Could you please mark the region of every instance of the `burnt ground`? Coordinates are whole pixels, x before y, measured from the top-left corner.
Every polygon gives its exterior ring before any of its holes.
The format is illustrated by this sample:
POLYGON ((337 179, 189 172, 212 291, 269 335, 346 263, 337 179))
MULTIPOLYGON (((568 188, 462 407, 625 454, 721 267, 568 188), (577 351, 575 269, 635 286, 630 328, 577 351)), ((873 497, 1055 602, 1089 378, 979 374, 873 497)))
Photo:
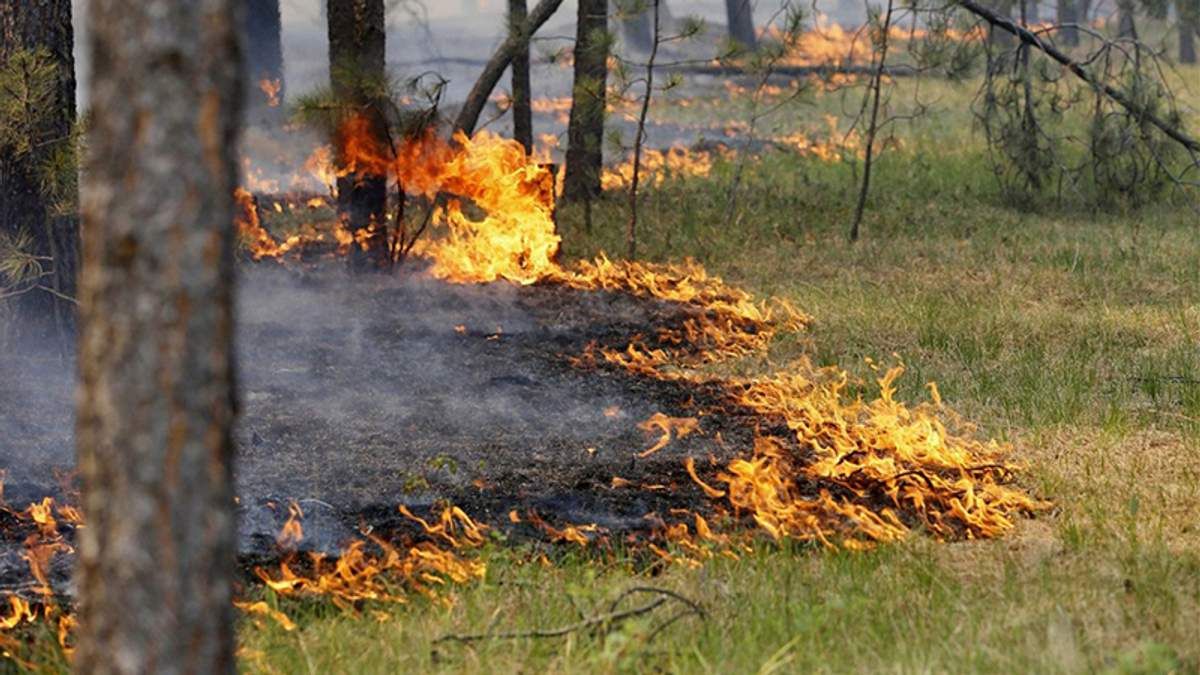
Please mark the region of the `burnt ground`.
MULTIPOLYGON (((418 273, 351 279, 336 262, 302 269, 268 263, 244 268, 239 301, 239 364, 241 415, 235 438, 243 554, 268 553, 291 499, 305 510, 306 548, 332 551, 364 523, 381 532, 406 522, 396 511, 401 503, 422 514, 449 500, 480 520, 519 536, 537 534, 508 523, 509 510, 535 511, 551 523, 596 523, 618 534, 649 528, 672 508, 702 508, 707 501, 683 471, 683 458, 693 455, 702 467, 710 456, 723 463, 749 447, 756 420, 736 411, 702 416, 699 431, 642 460, 635 456, 656 440, 636 426, 656 412, 679 417, 697 416, 700 407, 711 409, 720 392, 603 369, 580 369, 569 362, 591 342, 621 348, 635 335, 681 322, 692 308, 612 292, 582 292, 555 285, 520 287, 505 283, 471 286, 450 285, 418 273), (631 482, 627 487, 612 488, 614 475, 631 482)), ((4 497, 16 509, 49 493, 62 499, 72 483, 72 377, 59 359, 24 355, 0 358, 0 464, 7 472, 4 497)), ((0 584, 21 569, 19 537, 0 544, 0 584)))

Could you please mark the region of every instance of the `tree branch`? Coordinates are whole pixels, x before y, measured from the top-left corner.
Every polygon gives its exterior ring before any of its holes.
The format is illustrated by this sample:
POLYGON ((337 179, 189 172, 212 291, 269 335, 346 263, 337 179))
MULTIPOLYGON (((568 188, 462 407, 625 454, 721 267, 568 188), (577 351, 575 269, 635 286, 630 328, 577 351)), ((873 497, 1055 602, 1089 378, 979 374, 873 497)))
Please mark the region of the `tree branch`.
POLYGON ((1052 59, 1065 67, 1078 77, 1120 105, 1135 116, 1148 122, 1195 155, 1200 154, 1200 142, 1174 126, 1107 83, 1101 82, 1084 67, 1034 33, 1016 24, 1011 20, 998 14, 994 11, 971 0, 957 0, 960 6, 991 24, 1016 36, 1024 43, 1037 48, 1052 59))
POLYGON ((480 115, 487 102, 488 98, 522 45, 528 42, 531 37, 540 27, 546 23, 561 5, 563 0, 541 0, 529 14, 520 31, 512 31, 486 64, 483 71, 472 88, 454 124, 454 131, 462 131, 468 136, 473 134, 480 115))

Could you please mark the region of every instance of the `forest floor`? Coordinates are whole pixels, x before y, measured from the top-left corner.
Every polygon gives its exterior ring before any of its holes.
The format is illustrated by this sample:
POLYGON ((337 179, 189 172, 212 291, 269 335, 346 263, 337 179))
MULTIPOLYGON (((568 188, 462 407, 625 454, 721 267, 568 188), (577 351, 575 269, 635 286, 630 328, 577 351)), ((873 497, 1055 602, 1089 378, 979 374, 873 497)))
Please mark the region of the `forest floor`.
MULTIPOLYGON (((903 142, 880 160, 860 242, 847 243, 859 166, 776 152, 745 163, 734 209, 728 199, 739 161, 718 161, 708 176, 666 181, 643 196, 640 256, 665 262, 691 256, 717 274, 762 296, 785 297, 816 319, 807 333, 779 337, 768 357, 730 367, 754 373, 803 355, 872 380, 865 358, 906 363, 899 397, 918 401, 928 381, 937 381, 944 399, 988 435, 1012 443, 1024 486, 1057 505, 1052 513, 1024 522, 1000 540, 941 545, 923 536, 863 553, 765 544, 740 562, 720 559, 698 569, 670 568, 649 580, 632 560, 597 562, 567 551, 549 567, 529 563, 530 551, 503 547, 486 550, 487 580, 455 591, 452 607, 420 601, 388 609, 377 620, 351 616, 328 605, 288 606, 301 628, 289 633, 268 622, 248 622, 242 633, 243 665, 259 672, 545 672, 549 671, 770 672, 1085 672, 1195 672, 1200 664, 1200 217, 1168 194, 1146 207, 1014 202, 998 191, 983 144, 966 111, 973 89, 967 84, 940 97, 947 113, 895 130, 903 142), (684 593, 707 608, 707 620, 686 619, 656 635, 654 617, 636 618, 605 634, 578 633, 564 638, 433 645, 439 635, 497 630, 521 631, 572 624, 632 585, 651 584, 684 593)), ((596 208, 590 235, 578 209, 561 213, 566 252, 572 258, 622 250, 627 202, 618 194, 596 208)), ((803 123, 821 119, 819 105, 791 113, 803 123)), ((1190 91, 1193 119, 1200 92, 1190 91)))
MULTIPOLYGON (((616 554, 599 561, 574 548, 557 552, 548 567, 526 546, 489 545, 479 554, 489 568, 485 580, 449 590, 450 604, 419 599, 354 615, 330 604, 262 597, 288 612, 297 630, 248 617, 240 632, 241 667, 248 672, 831 672, 1196 672, 1200 664, 1200 217, 1170 191, 1142 206, 1012 199, 998 190, 985 147, 968 111, 973 87, 938 92, 944 113, 893 129, 900 142, 880 158, 860 242, 846 241, 861 164, 773 151, 752 160, 718 159, 708 175, 667 180, 643 194, 639 257, 662 262, 694 257, 711 272, 762 297, 784 297, 815 319, 806 332, 778 336, 768 355, 721 367, 738 372, 762 372, 805 355, 819 364, 836 364, 867 383, 876 376, 865 359, 906 364, 897 398, 923 401, 926 382, 937 382, 943 399, 987 435, 1012 444, 1022 486, 1056 507, 998 540, 943 544, 917 533, 902 542, 859 553, 766 542, 738 561, 717 558, 698 568, 657 568, 652 579, 636 561, 616 554), (624 590, 642 584, 673 590, 703 605, 706 618, 687 617, 659 633, 655 615, 639 616, 608 631, 579 632, 560 638, 434 644, 444 634, 543 629, 569 625, 602 610, 624 590)), ((568 259, 622 251, 627 202, 619 193, 597 205, 589 232, 580 209, 568 206, 559 215, 568 259)), ((818 126, 837 101, 790 109, 779 133, 818 126)), ((736 102, 725 109, 731 120, 746 115, 736 102)), ((681 125, 696 109, 673 107, 681 125)), ((1200 91, 1190 91, 1193 121, 1200 91)))

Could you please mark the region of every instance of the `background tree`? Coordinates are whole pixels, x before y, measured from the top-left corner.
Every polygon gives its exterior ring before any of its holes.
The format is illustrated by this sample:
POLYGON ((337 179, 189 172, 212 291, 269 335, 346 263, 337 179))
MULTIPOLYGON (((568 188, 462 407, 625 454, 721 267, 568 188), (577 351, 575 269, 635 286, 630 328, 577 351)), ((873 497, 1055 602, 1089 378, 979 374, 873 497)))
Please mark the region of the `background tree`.
MULTIPOLYGON (((339 172, 347 167, 347 120, 357 116, 365 124, 354 128, 369 135, 365 140, 373 147, 387 147, 387 124, 384 112, 386 97, 386 33, 384 0, 327 0, 327 20, 332 94, 345 111, 336 127, 334 142, 339 172)), ((387 176, 364 171, 353 171, 338 179, 338 212, 344 223, 366 245, 352 247, 351 268, 359 270, 383 267, 389 263, 386 224, 387 176)))
POLYGON ((649 52, 653 46, 653 18, 647 0, 614 0, 615 19, 620 30, 621 38, 625 46, 637 52, 644 53, 649 52))
POLYGON ((528 13, 525 0, 509 0, 508 17, 510 36, 517 35, 519 46, 513 55, 511 66, 513 130, 514 138, 524 146, 527 153, 532 153, 533 145, 530 68, 530 53, 528 36, 523 36, 528 13))
POLYGON ((589 201, 601 193, 604 125, 606 113, 607 63, 611 39, 607 31, 607 0, 580 0, 578 7, 576 42, 574 49, 574 77, 572 105, 568 125, 568 142, 563 193, 564 199, 589 201))
POLYGON ((1135 0, 1117 0, 1118 28, 1118 36, 1122 38, 1134 39, 1138 39, 1135 19, 1136 5, 1135 0))
POLYGON ((0 0, 0 78, 5 86, 0 96, 0 251, 5 263, 0 271, 0 295, 4 295, 5 277, 12 283, 25 324, 35 336, 45 336, 57 326, 61 332, 73 324, 78 231, 75 160, 75 83, 73 48, 72 9, 71 0, 0 0))
POLYGON ((243 30, 247 79, 246 84, 246 104, 247 120, 252 123, 272 126, 282 122, 285 91, 282 42, 282 26, 279 0, 246 0, 243 16, 243 30))
POLYGON ((1056 23, 1062 27, 1060 33, 1062 41, 1065 46, 1077 46, 1079 42, 1079 32, 1076 26, 1079 22, 1077 0, 1057 0, 1056 11, 1056 23))
POLYGON ((528 50, 528 42, 532 37, 554 14, 561 5, 564 0, 540 0, 529 13, 524 25, 524 30, 516 34, 510 32, 505 41, 500 45, 489 59, 480 75, 472 87, 455 120, 453 127, 454 131, 461 131, 468 136, 472 135, 489 97, 505 71, 509 69, 515 54, 522 49, 528 50))
POLYGON ((1200 0, 1176 0, 1177 27, 1179 43, 1179 52, 1178 59, 1180 63, 1189 64, 1197 64, 1197 57, 1195 43, 1196 38, 1200 33, 1200 0))
POLYGON ((753 17, 753 6, 751 0, 725 0, 729 34, 729 39, 743 49, 752 50, 758 46, 753 17))
POLYGON ((235 544, 230 428, 234 417, 232 352, 233 192, 237 184, 235 154, 242 87, 235 0, 94 0, 90 4, 93 124, 82 201, 84 242, 80 294, 82 324, 77 445, 87 526, 79 531, 79 643, 73 664, 80 673, 232 673, 235 665, 232 596, 235 544))

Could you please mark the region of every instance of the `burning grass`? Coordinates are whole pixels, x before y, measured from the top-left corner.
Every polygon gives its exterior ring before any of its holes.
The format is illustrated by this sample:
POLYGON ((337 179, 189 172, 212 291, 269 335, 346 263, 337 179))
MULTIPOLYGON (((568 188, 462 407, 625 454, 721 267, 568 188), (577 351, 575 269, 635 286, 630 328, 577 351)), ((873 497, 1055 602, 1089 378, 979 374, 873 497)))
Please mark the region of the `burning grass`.
POLYGON ((456 283, 484 283, 503 280, 519 284, 553 284, 583 290, 606 290, 673 302, 696 310, 681 326, 634 337, 624 347, 594 347, 575 359, 579 367, 611 366, 648 378, 707 384, 725 392, 726 400, 789 428, 790 436, 763 436, 739 459, 716 475, 727 490, 703 486, 709 496, 726 499, 736 514, 745 514, 774 537, 809 539, 854 547, 899 539, 917 525, 945 539, 991 537, 1011 529, 1016 515, 1041 509, 1046 505, 1009 486, 1013 470, 1003 463, 1004 448, 946 428, 934 388, 934 405, 910 408, 895 400, 893 383, 903 369, 893 368, 879 380, 880 396, 869 403, 845 396, 846 374, 835 368, 816 370, 804 362, 780 375, 748 380, 708 380, 690 370, 697 365, 746 356, 766 349, 778 330, 801 330, 807 318, 785 304, 773 309, 692 264, 659 266, 597 258, 566 268, 556 262, 560 242, 544 183, 553 179, 539 165, 528 162, 518 144, 487 134, 447 145, 425 135, 392 152, 372 145, 361 123, 351 119, 343 133, 348 161, 343 171, 392 175, 405 190, 426 196, 453 195, 434 220, 443 224, 446 233, 416 250, 431 261, 431 275, 456 283), (480 220, 466 216, 459 199, 469 200, 484 214, 480 220))
MULTIPOLYGON (((548 177, 544 169, 528 162, 516 144, 486 135, 451 146, 424 137, 391 156, 368 147, 353 152, 355 170, 388 171, 407 189, 435 203, 438 195, 450 195, 434 219, 444 231, 414 251, 428 261, 431 276, 461 285, 497 282, 626 295, 685 308, 682 320, 630 336, 623 344, 596 344, 570 357, 579 369, 613 369, 633 377, 716 393, 699 401, 695 418, 651 417, 645 428, 664 434, 642 454, 648 457, 699 429, 696 419, 724 415, 749 416, 762 431, 751 445, 735 449, 743 456, 726 464, 689 457, 684 467, 692 485, 641 484, 641 491, 688 490, 710 498, 705 515, 688 508, 661 515, 649 536, 630 542, 661 560, 693 567, 717 554, 736 558, 753 550, 753 537, 736 525, 752 524, 775 540, 816 541, 830 547, 861 548, 901 539, 918 527, 941 539, 991 538, 1012 529, 1016 517, 1045 507, 1010 484, 1013 469, 1003 464, 1004 447, 976 440, 969 432, 953 431, 935 395, 934 404, 910 408, 894 398, 893 383, 901 369, 891 369, 879 379, 880 396, 869 401, 846 393, 847 374, 834 368, 817 369, 803 362, 779 374, 755 378, 720 378, 701 372, 706 365, 762 354, 780 332, 801 331, 809 319, 785 302, 760 302, 693 263, 656 265, 599 258, 565 266, 556 261, 560 242, 543 185, 548 177)), ((400 546, 369 533, 345 545, 338 556, 289 556, 275 567, 260 567, 255 574, 274 594, 327 598, 351 610, 365 602, 402 601, 412 592, 436 598, 439 585, 477 581, 486 567, 466 553, 483 543, 483 527, 462 511, 448 507, 434 524, 403 513, 420 526, 425 539, 400 546)), ((33 531, 27 545, 31 574, 37 580, 46 560, 64 546, 59 525, 45 520, 52 504, 13 515, 33 531)), ((551 541, 598 547, 610 540, 606 529, 594 523, 548 523, 535 512, 513 513, 511 524, 529 523, 551 541)), ((279 243, 255 219, 241 223, 256 258, 281 257, 313 242, 279 243)), ((7 626, 56 617, 69 628, 69 619, 44 598, 39 613, 18 597, 7 626)), ((301 511, 294 510, 279 539, 285 548, 303 539, 301 511)), ((250 601, 241 607, 287 628, 292 622, 269 606, 250 601)), ((361 244, 336 237, 339 249, 361 244)))

